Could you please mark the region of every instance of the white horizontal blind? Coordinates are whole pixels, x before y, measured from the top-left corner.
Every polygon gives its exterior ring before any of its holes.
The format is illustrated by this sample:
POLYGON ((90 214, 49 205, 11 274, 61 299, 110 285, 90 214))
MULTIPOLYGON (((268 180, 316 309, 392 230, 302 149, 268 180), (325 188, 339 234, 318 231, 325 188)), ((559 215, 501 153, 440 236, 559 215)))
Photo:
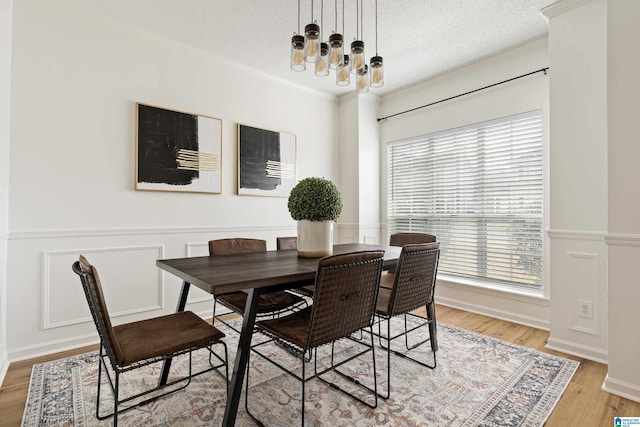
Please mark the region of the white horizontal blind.
POLYGON ((425 232, 436 236, 441 245, 439 272, 510 287, 524 288, 530 291, 542 292, 543 194, 543 134, 541 111, 526 113, 392 143, 388 147, 388 215, 390 232, 425 232))

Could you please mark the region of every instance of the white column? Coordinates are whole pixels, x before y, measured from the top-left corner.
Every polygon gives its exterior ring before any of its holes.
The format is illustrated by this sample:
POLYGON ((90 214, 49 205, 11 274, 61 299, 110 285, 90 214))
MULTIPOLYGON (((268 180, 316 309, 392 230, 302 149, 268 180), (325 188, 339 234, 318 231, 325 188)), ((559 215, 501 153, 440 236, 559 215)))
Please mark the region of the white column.
POLYGON ((640 296, 640 140, 638 136, 638 103, 640 99, 640 56, 637 51, 640 38, 640 3, 636 0, 609 0, 607 10, 607 47, 608 59, 607 66, 608 88, 607 112, 608 122, 608 229, 607 242, 609 246, 609 367, 602 389, 640 402, 640 336, 638 315, 640 296))
POLYGON ((607 228, 607 130, 606 113, 607 91, 606 0, 568 0, 558 2, 543 10, 549 21, 550 103, 550 258, 551 266, 550 299, 551 307, 549 348, 606 363, 607 357, 607 247, 604 239, 607 228))
POLYGON ((2 383, 8 367, 6 340, 7 274, 7 246, 9 200, 8 196, 9 174, 10 106, 11 71, 12 10, 13 0, 0 0, 0 384, 2 383))
POLYGON ((377 244, 381 243, 380 225, 380 139, 377 118, 377 97, 372 95, 358 95, 353 91, 341 96, 339 103, 339 176, 339 187, 343 197, 344 208, 337 225, 337 243, 349 243, 353 242, 377 244))

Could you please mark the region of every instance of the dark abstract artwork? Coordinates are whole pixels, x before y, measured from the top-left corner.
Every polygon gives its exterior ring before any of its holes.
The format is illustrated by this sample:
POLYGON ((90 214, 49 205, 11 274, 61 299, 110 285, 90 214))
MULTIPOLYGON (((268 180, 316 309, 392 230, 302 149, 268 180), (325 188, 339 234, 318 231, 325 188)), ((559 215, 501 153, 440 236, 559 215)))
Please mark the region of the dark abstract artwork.
POLYGON ((221 136, 222 124, 220 119, 169 110, 137 103, 137 141, 136 190, 176 191, 212 193, 221 193, 221 136))
POLYGON ((239 161, 238 176, 238 195, 253 195, 287 197, 295 182, 296 137, 292 134, 261 129, 239 124, 238 129, 238 157, 239 161))

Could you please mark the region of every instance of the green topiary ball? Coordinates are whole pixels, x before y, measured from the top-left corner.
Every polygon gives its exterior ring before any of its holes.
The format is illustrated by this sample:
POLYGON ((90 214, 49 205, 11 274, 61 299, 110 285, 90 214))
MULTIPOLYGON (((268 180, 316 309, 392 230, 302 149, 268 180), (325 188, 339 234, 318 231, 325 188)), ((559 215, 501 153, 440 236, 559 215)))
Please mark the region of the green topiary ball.
POLYGON ((322 221, 331 220, 335 221, 340 215, 343 207, 341 195, 337 187, 329 180, 322 178, 314 177, 310 177, 302 180, 291 190, 288 201, 288 208, 291 215, 294 220, 322 221))

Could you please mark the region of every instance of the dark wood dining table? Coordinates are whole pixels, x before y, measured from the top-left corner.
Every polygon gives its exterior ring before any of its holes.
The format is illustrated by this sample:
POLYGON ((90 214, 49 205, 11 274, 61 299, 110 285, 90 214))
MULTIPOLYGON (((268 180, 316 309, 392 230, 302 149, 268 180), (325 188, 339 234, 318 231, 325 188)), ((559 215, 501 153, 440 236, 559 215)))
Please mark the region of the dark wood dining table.
MULTIPOLYGON (((257 303, 260 295, 277 290, 291 289, 305 283, 309 284, 315 277, 319 258, 299 258, 295 249, 263 252, 212 257, 208 256, 160 260, 156 262, 157 267, 179 277, 183 282, 176 311, 184 311, 190 286, 193 285, 213 295, 217 295, 238 291, 244 291, 248 294, 240 337, 233 367, 233 371, 229 386, 223 422, 223 426, 233 426, 235 423, 256 316, 257 303)), ((389 269, 395 267, 401 251, 400 247, 364 244, 342 244, 334 246, 333 253, 338 254, 370 250, 385 250, 383 269, 389 269)), ((170 361, 165 364, 160 381, 166 383, 170 367, 170 361)))

